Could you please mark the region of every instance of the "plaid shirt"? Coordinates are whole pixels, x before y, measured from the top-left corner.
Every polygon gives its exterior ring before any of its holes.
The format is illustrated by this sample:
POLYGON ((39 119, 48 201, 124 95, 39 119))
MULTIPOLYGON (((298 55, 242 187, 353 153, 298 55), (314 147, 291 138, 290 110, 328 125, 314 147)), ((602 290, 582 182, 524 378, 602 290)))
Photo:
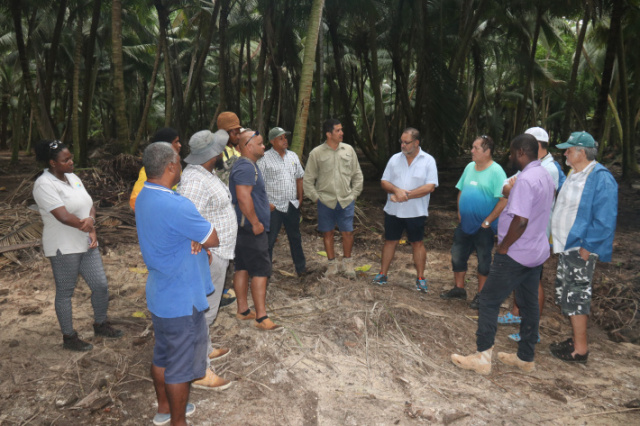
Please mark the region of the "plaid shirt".
POLYGON ((233 259, 234 255, 238 225, 231 202, 231 195, 227 186, 214 174, 209 172, 200 165, 188 165, 183 171, 177 192, 191 200, 202 216, 214 226, 219 239, 219 246, 210 249, 211 252, 224 259, 233 259))
POLYGON ((304 172, 298 157, 294 152, 287 150, 285 154, 284 158, 276 151, 272 148, 266 152, 264 156, 258 160, 257 164, 264 178, 269 202, 273 204, 277 210, 286 213, 290 202, 295 208, 299 208, 299 204, 297 196, 297 180, 303 178, 304 172))

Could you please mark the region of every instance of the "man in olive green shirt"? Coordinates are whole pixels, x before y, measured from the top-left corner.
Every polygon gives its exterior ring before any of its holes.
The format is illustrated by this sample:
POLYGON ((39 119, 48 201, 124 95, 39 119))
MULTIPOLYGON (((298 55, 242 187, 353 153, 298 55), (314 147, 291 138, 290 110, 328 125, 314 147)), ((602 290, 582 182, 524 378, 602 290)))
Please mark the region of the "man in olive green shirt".
POLYGON ((326 136, 326 142, 312 150, 307 161, 303 184, 304 192, 307 197, 318 204, 318 229, 323 233, 324 245, 328 260, 328 267, 325 276, 336 275, 339 271, 339 266, 335 259, 334 242, 334 232, 336 223, 342 235, 344 257, 342 267, 345 275, 349 278, 355 278, 355 272, 351 255, 354 240, 353 233, 353 223, 355 204, 355 200, 362 191, 363 185, 363 177, 355 151, 350 145, 343 143, 343 132, 341 123, 335 119, 329 119, 323 123, 323 131, 326 136))

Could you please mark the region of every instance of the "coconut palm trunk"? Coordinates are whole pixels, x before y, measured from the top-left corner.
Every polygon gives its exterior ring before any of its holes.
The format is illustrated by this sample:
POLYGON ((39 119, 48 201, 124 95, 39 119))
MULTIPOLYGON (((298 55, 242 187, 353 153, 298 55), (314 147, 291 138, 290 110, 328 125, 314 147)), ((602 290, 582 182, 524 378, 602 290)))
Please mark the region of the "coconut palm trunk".
POLYGON ((121 0, 112 0, 112 66, 113 74, 115 119, 116 123, 116 138, 118 143, 123 151, 127 150, 129 143, 129 126, 126 113, 126 103, 124 82, 123 67, 122 34, 122 4, 121 0))
POLYGON ((295 125, 292 140, 292 145, 291 150, 301 157, 304 147, 311 95, 318 37, 324 3, 324 0, 314 0, 312 6, 307 33, 298 99, 295 125))
MULTIPOLYGON (((82 154, 82 145, 80 142, 80 122, 79 118, 80 114, 80 75, 81 71, 80 67, 82 62, 83 38, 83 17, 81 12, 78 16, 78 20, 76 25, 73 74, 72 101, 72 127, 74 160, 77 164, 81 164, 82 154)), ((88 108, 88 105, 83 105, 83 108, 88 108)))

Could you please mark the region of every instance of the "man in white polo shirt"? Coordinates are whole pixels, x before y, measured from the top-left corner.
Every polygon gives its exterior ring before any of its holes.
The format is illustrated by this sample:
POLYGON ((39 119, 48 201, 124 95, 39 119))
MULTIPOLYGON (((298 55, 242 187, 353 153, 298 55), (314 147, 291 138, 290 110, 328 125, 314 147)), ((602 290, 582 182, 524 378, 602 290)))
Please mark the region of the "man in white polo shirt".
POLYGON ((406 128, 400 138, 401 152, 391 157, 384 171, 381 182, 382 189, 387 192, 388 199, 384 208, 385 218, 385 241, 382 252, 380 272, 373 278, 373 283, 383 285, 387 283, 387 273, 402 233, 406 231, 408 240, 412 247, 414 264, 417 272, 416 287, 418 291, 427 292, 427 283, 424 274, 426 259, 426 251, 423 241, 424 231, 428 210, 430 195, 438 185, 438 179, 436 163, 433 157, 420 148, 420 134, 418 130, 413 128, 406 128))

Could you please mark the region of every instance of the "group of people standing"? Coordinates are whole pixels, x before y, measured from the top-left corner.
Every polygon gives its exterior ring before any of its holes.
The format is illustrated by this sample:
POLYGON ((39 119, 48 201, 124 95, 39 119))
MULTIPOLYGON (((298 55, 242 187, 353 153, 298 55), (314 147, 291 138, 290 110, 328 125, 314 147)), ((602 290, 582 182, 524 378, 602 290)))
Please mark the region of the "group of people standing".
MULTIPOLYGON (((248 322, 261 331, 279 329, 266 312, 267 283, 272 273, 273 249, 281 227, 285 228, 296 273, 301 277, 308 273, 300 232, 300 209, 304 196, 317 203, 318 223, 327 257, 326 277, 338 274, 356 278, 352 258, 355 203, 363 188, 363 177, 355 150, 343 141, 342 125, 335 119, 326 120, 322 129, 327 141, 312 150, 304 170, 297 155, 288 150, 287 131, 277 126, 267 134, 273 148, 266 152, 262 134, 241 126, 236 113, 224 112, 217 117, 217 131, 201 130, 190 138, 185 170, 181 169, 179 133, 170 128, 160 129, 143 153, 143 166, 131 196, 142 255, 149 272, 145 293, 156 336, 151 372, 159 405, 153 424, 182 424, 196 407, 188 402, 190 384, 203 389, 227 389, 232 383, 216 375, 212 362, 230 354, 229 348, 213 348, 209 332, 220 306, 227 271, 232 260, 237 320, 248 322), (343 256, 339 261, 334 245, 336 225, 341 233, 343 256), (250 288, 254 310, 247 303, 250 288)), ((559 255, 556 285, 556 302, 571 319, 573 337, 550 346, 553 355, 567 362, 586 362, 588 355, 586 330, 591 298, 591 284, 596 260, 610 261, 617 213, 617 184, 608 170, 595 161, 597 143, 587 132, 577 132, 561 145, 571 169, 559 193, 563 173, 548 151, 548 135, 542 128, 531 128, 510 143, 510 164, 520 172, 509 179, 493 158, 494 141, 484 134, 472 142, 472 162, 467 165, 458 183, 458 221, 451 252, 455 286, 439 296, 444 299, 466 299, 465 278, 469 256, 476 250, 478 258, 478 291, 471 306, 479 310, 476 353, 469 356, 451 355, 455 366, 489 374, 497 323, 520 325, 517 354, 498 353, 501 362, 532 372, 543 296, 541 282, 542 265, 550 255, 550 244, 559 255), (515 310, 499 317, 500 304, 515 291, 515 310), (499 244, 492 260, 495 233, 499 244)), ((63 334, 63 347, 72 350, 90 350, 92 345, 79 339, 71 321, 71 299, 79 273, 92 289, 95 334, 112 338, 123 336, 107 320, 108 290, 95 235, 95 207, 75 174, 71 152, 60 141, 41 141, 36 150, 37 158, 49 166, 34 184, 34 195, 44 222, 43 248, 52 265, 56 286, 56 311, 63 334)), ((390 158, 380 182, 388 196, 384 209, 384 241, 380 269, 372 283, 385 285, 397 245, 405 232, 412 249, 418 291, 427 292, 426 251, 423 241, 430 196, 439 184, 435 159, 422 149, 420 131, 407 127, 400 137, 401 151, 390 158)))
POLYGON ((543 264, 550 256, 550 248, 559 255, 555 284, 555 301, 564 315, 569 316, 573 332, 569 339, 549 345, 552 356, 567 362, 587 363, 589 354, 587 340, 587 321, 591 305, 593 273, 597 259, 610 262, 617 215, 618 188, 615 179, 605 167, 595 161, 598 144, 588 132, 574 132, 566 142, 555 146, 563 151, 571 170, 563 183, 560 178, 562 174, 548 151, 548 133, 540 128, 531 128, 510 143, 510 165, 519 171, 515 176, 501 181, 506 175, 497 171, 487 173, 495 163, 490 158, 493 143, 486 135, 474 140, 472 151, 474 161, 468 165, 459 183, 458 208, 460 223, 455 232, 452 253, 455 287, 440 296, 445 299, 466 299, 464 276, 467 258, 475 250, 478 256, 478 294, 474 300, 479 311, 475 353, 468 356, 452 354, 452 362, 459 367, 487 375, 491 370, 492 351, 498 324, 519 324, 521 332, 508 336, 519 343, 517 353, 498 352, 498 360, 528 373, 535 369, 534 348, 540 340, 538 329, 544 298, 541 281, 543 264), (514 291, 514 311, 499 316, 501 303, 514 291), (492 263, 493 233, 482 231, 493 225, 497 216, 498 245, 492 263), (473 196, 477 207, 482 203, 479 199, 494 200, 483 208, 468 208, 473 196), (464 227, 475 221, 475 228, 464 227))
POLYGON ((273 148, 265 153, 263 137, 259 132, 241 126, 238 118, 233 112, 222 112, 217 119, 217 132, 205 130, 195 133, 189 140, 190 153, 183 161, 188 164, 183 171, 180 166, 178 134, 170 129, 160 129, 143 154, 144 169, 131 197, 135 213, 141 251, 149 272, 146 289, 148 308, 152 315, 156 340, 151 371, 158 401, 158 412, 154 419, 154 424, 179 423, 196 408, 187 403, 190 383, 197 388, 221 390, 232 384, 216 374, 212 361, 229 355, 229 348, 213 348, 208 328, 216 318, 229 261, 234 260, 233 285, 236 297, 236 319, 251 323, 257 330, 268 331, 279 329, 266 312, 266 296, 268 280, 272 273, 273 248, 281 227, 285 227, 296 272, 300 277, 308 273, 300 232, 300 209, 304 193, 319 205, 319 229, 323 232, 329 263, 327 274, 339 273, 333 246, 333 231, 337 223, 343 236, 344 257, 341 265, 347 275, 355 276, 350 254, 353 243, 353 223, 355 199, 362 189, 362 175, 353 147, 342 143, 342 129, 338 120, 329 120, 325 125, 327 142, 311 153, 305 174, 297 155, 288 150, 287 131, 279 127, 272 128, 268 136, 273 148), (247 302, 250 288, 253 308, 247 302))

